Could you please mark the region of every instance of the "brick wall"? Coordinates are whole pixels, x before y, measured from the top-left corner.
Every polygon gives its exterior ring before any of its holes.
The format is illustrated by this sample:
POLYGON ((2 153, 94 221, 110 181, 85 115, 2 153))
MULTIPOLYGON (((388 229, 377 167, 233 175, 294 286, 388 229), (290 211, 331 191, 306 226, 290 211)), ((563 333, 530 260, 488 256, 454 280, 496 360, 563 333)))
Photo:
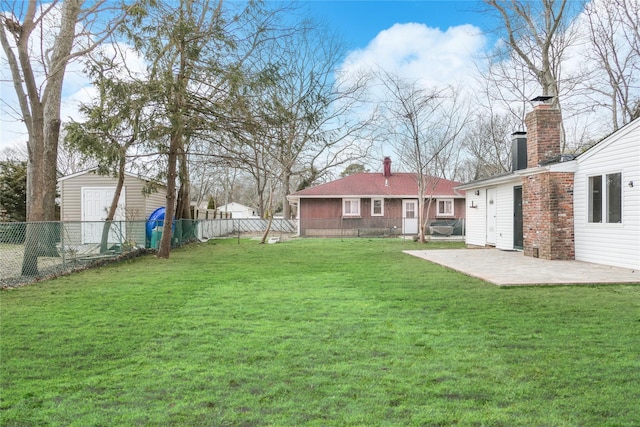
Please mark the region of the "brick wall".
POLYGON ((570 260, 575 258, 574 239, 573 187, 574 179, 574 174, 570 172, 544 172, 523 178, 523 210, 524 254, 550 260, 570 260))
POLYGON ((525 116, 525 121, 528 141, 527 146, 527 168, 537 167, 543 161, 559 156, 561 153, 560 147, 561 141, 561 114, 559 110, 547 104, 540 104, 525 116))

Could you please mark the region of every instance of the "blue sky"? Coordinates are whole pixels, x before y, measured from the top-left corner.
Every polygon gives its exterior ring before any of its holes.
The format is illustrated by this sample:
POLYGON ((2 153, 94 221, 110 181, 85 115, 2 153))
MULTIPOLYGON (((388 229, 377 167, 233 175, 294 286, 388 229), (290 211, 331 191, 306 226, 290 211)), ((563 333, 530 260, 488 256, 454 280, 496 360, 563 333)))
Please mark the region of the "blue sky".
POLYGON ((306 13, 343 39, 347 52, 339 68, 343 76, 356 75, 360 72, 380 69, 408 80, 420 81, 425 87, 453 86, 471 88, 479 59, 485 55, 495 37, 489 36, 486 30, 495 26, 491 14, 481 12, 486 7, 479 0, 422 0, 418 1, 356 0, 311 0, 298 3, 306 13))
MULTIPOLYGON (((482 6, 478 0, 434 0, 406 1, 344 0, 312 0, 297 2, 302 14, 312 17, 342 37, 347 49, 347 54, 343 61, 342 68, 347 70, 375 66, 408 78, 423 78, 427 84, 439 85, 465 81, 474 66, 472 59, 487 48, 487 40, 481 30, 485 27, 487 16, 478 11, 482 6)), ((68 66, 62 103, 62 120, 77 116, 78 102, 86 101, 94 95, 88 79, 80 73, 82 66, 78 63, 68 66)), ((0 150, 10 145, 23 144, 26 137, 26 130, 13 114, 4 114, 0 121, 0 150)), ((4 58, 0 58, 3 64, 0 84, 3 101, 18 108, 9 77, 9 70, 5 68, 4 58)), ((1 111, 6 112, 7 104, 3 103, 1 111)))
POLYGON ((450 27, 466 24, 471 24, 484 30, 491 21, 489 14, 481 12, 483 5, 477 1, 473 0, 460 1, 456 0, 418 0, 414 1, 406 0, 391 1, 351 0, 313 0, 304 3, 304 8, 309 11, 312 16, 321 22, 325 23, 344 37, 351 49, 363 48, 383 30, 390 28, 395 24, 420 23, 432 28, 444 30, 450 27))

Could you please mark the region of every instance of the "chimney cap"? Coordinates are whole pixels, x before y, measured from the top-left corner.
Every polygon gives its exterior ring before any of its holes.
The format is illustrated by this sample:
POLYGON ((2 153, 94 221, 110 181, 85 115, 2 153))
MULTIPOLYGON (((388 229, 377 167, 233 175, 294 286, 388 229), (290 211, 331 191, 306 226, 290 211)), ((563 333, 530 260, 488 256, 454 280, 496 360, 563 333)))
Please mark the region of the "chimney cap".
POLYGON ((544 95, 540 95, 530 100, 530 101, 535 102, 546 102, 554 98, 554 96, 544 95))
POLYGON ((527 132, 525 131, 516 131, 512 133, 511 136, 523 136, 527 134, 527 132))

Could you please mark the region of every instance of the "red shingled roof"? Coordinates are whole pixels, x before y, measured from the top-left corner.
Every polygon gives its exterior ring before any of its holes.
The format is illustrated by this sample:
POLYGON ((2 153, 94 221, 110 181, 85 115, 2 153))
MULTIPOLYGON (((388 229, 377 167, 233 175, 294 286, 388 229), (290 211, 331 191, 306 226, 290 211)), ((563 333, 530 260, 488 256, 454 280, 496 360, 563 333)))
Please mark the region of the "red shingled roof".
MULTIPOLYGON (((367 173, 363 172, 345 177, 334 181, 305 189, 291 194, 292 197, 341 197, 345 196, 374 197, 416 197, 419 192, 415 173, 395 173, 387 178, 381 173, 367 173)), ((442 197, 464 197, 464 192, 453 191, 455 187, 461 185, 461 183, 444 179, 438 179, 434 191, 427 191, 427 195, 442 197)))

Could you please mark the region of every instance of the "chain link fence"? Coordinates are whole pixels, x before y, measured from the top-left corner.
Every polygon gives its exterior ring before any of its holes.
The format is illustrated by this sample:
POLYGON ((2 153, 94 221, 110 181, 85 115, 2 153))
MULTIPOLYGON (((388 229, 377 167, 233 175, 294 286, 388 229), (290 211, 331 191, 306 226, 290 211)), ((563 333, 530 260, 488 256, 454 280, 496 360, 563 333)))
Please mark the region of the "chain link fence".
MULTIPOLYGON (((30 223, 0 222, 0 287, 11 287, 85 268, 115 259, 133 257, 159 248, 163 230, 163 220, 157 221, 66 222, 36 222, 30 223)), ((310 219, 290 220, 275 218, 271 221, 269 238, 281 241, 300 232, 300 236, 315 237, 382 237, 405 236, 416 232, 407 232, 409 225, 407 218, 367 219, 310 219)), ((269 225, 269 220, 256 218, 230 219, 178 220, 173 222, 171 245, 176 247, 195 240, 205 241, 214 238, 233 236, 261 237, 269 225)), ((435 237, 446 237, 463 238, 465 231, 464 219, 450 220, 435 220, 429 220, 429 233, 435 237)))
MULTIPOLYGON (((130 257, 156 250, 159 246, 163 230, 163 220, 159 221, 41 222, 22 223, 16 222, 0 222, 0 287, 11 287, 85 268, 110 260, 130 257)), ((195 240, 205 241, 212 238, 243 234, 264 233, 269 221, 260 219, 216 219, 212 220, 177 220, 173 222, 171 244, 173 248, 195 240)), ((270 234, 280 237, 294 233, 296 229, 295 221, 273 219, 270 234)))
MULTIPOLYGON (((339 217, 335 218, 300 218, 300 235, 306 237, 389 237, 414 236, 418 234, 419 230, 418 218, 398 217, 386 217, 382 218, 370 217, 339 217)), ((435 239, 464 240, 466 223, 464 219, 449 219, 429 218, 426 222, 426 234, 435 239)))

